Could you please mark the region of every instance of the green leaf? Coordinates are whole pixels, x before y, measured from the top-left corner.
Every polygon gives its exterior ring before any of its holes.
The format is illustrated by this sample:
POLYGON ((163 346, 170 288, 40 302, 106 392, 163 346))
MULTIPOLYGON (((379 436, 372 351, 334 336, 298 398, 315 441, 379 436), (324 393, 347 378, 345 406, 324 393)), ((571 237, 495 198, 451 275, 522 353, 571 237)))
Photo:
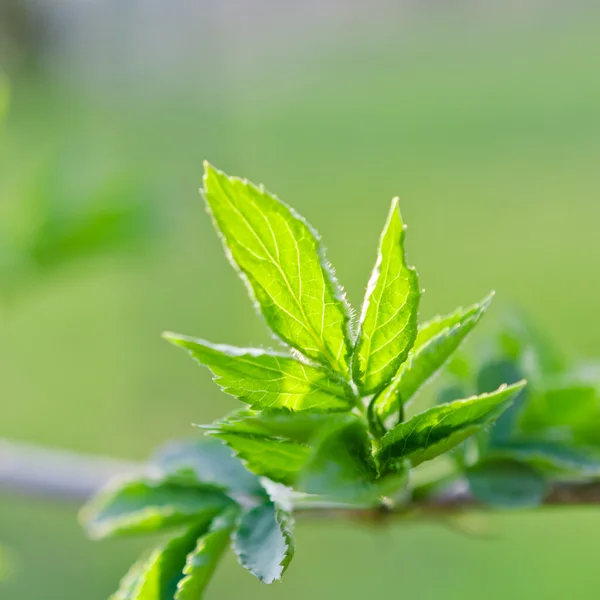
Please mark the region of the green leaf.
POLYGON ((319 238, 306 221, 286 205, 270 194, 262 186, 257 187, 245 180, 228 176, 205 163, 204 196, 215 225, 222 238, 229 259, 242 276, 268 325, 283 341, 315 361, 328 365, 344 375, 348 375, 348 357, 351 351, 351 343, 348 336, 349 308, 326 262, 319 238))
POLYGON ((258 506, 243 515, 233 538, 233 546, 239 562, 242 566, 248 570, 262 582, 269 584, 276 580, 280 579, 292 560, 294 552, 294 544, 292 536, 293 523, 291 515, 273 502, 269 502, 258 506))
POLYGON ((377 469, 372 452, 372 443, 363 420, 353 416, 347 416, 336 425, 325 431, 321 440, 317 443, 313 454, 300 474, 296 488, 306 493, 324 496, 338 501, 374 504, 380 502, 382 497, 398 490, 405 482, 404 473, 379 480, 377 469))
POLYGON ((243 410, 235 413, 226 418, 211 425, 204 425, 203 428, 210 432, 217 432, 243 434, 280 438, 298 442, 302 444, 309 444, 325 427, 329 427, 338 422, 340 416, 336 413, 314 413, 310 412, 292 413, 264 410, 258 412, 243 410))
POLYGON ((233 504, 232 500, 212 486, 189 486, 170 481, 133 480, 111 484, 81 511, 81 519, 89 535, 95 539, 123 534, 132 534, 154 532, 192 521, 210 520, 217 514, 233 504))
POLYGON ((154 550, 141 569, 134 569, 130 580, 126 577, 124 591, 129 591, 129 595, 122 595, 123 600, 173 600, 177 591, 179 582, 184 578, 183 570, 186 564, 186 558, 189 553, 193 552, 196 547, 198 538, 206 533, 208 527, 208 523, 197 525, 190 528, 181 535, 170 540, 162 546, 154 550))
POLYGON ((178 582, 177 589, 174 600, 200 600, 222 556, 229 544, 230 535, 233 531, 238 511, 230 510, 214 519, 208 532, 198 539, 196 548, 188 554, 183 572, 184 577, 178 582))
POLYGON ((398 198, 393 198, 389 215, 381 237, 377 260, 369 282, 363 306, 358 337, 353 359, 353 376, 362 394, 367 395, 378 392, 390 381, 400 366, 405 361, 417 335, 417 322, 420 293, 417 274, 414 269, 407 266, 404 249, 405 229, 398 206, 398 198))
POLYGON ((288 485, 292 485, 298 472, 304 465, 310 454, 310 448, 295 441, 272 437, 232 432, 217 432, 211 434, 225 442, 244 463, 249 470, 257 475, 266 477, 274 481, 288 485))
POLYGON ((399 460, 409 459, 413 466, 434 458, 450 450, 472 435, 480 431, 499 417, 510 405, 525 383, 525 381, 508 387, 502 386, 495 392, 453 402, 449 404, 435 406, 417 415, 410 420, 399 424, 388 432, 381 440, 381 448, 379 454, 381 462, 389 470, 399 460))
POLYGON ((200 364, 210 368, 218 385, 227 393, 250 405, 254 408, 285 409, 295 411, 311 410, 316 411, 341 411, 348 410, 353 406, 352 393, 349 387, 322 368, 310 365, 283 354, 265 352, 257 349, 245 349, 222 345, 214 345, 202 340, 169 333, 163 336, 172 343, 185 349, 200 364))
POLYGON ((406 405, 412 397, 444 364, 448 360, 479 321, 492 301, 492 294, 481 302, 465 309, 460 309, 450 315, 443 317, 438 317, 424 324, 420 329, 413 347, 406 362, 402 365, 389 386, 381 393, 376 402, 376 410, 382 420, 399 411, 401 404, 406 405))
POLYGON ((565 442, 557 442, 544 440, 527 439, 508 442, 489 451, 489 457, 513 459, 553 474, 557 473, 581 476, 598 476, 600 472, 600 451, 596 448, 578 446, 565 442))
POLYGON ((218 440, 208 437, 204 437, 200 439, 174 442, 169 443, 158 452, 152 462, 158 467, 163 474, 171 478, 179 476, 187 477, 189 475, 193 481, 210 484, 229 492, 261 496, 265 493, 257 477, 246 469, 238 458, 233 456, 230 449, 218 440))
POLYGON ((552 431, 555 438, 560 431, 565 436, 571 436, 575 432, 597 422, 599 414, 599 405, 598 394, 594 386, 580 382, 559 381, 555 384, 538 390, 525 405, 519 423, 523 432, 539 434, 543 432, 552 431))
POLYGON ((470 467, 466 472, 471 491, 474 497, 482 503, 492 506, 504 508, 524 508, 537 506, 542 503, 547 491, 547 485, 542 475, 536 470, 530 466, 513 460, 487 460, 470 467))

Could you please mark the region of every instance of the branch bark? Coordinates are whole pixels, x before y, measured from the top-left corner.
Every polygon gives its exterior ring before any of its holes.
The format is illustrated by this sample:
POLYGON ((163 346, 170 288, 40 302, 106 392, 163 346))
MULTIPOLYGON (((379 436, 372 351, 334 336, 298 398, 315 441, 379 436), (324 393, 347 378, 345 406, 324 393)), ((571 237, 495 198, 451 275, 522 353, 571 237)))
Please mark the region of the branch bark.
MULTIPOLYGON (((6 440, 0 440, 0 491, 36 498, 65 501, 80 504, 93 495, 113 477, 143 473, 146 469, 143 463, 93 456, 89 456, 6 440)), ((483 509, 472 496, 468 487, 464 481, 458 481, 426 497, 414 499, 410 504, 393 507, 360 508, 326 505, 316 505, 300 507, 295 511, 299 516, 308 518, 353 520, 368 523, 373 523, 406 517, 423 517, 434 518, 448 516, 474 509, 483 509)), ((562 482, 554 485, 545 498, 544 506, 575 506, 600 505, 600 482, 562 482)))

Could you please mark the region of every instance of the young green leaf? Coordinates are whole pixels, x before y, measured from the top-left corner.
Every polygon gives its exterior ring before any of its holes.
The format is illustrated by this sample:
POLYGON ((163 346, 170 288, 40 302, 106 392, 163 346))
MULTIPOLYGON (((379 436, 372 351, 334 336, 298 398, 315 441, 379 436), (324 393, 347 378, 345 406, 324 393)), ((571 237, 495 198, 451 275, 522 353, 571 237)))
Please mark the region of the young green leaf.
POLYGON ((378 479, 378 471, 373 457, 371 440, 363 420, 349 415, 333 426, 324 431, 312 455, 298 477, 297 489, 306 493, 329 497, 335 501, 368 504, 378 504, 382 497, 397 491, 405 482, 404 473, 394 474, 395 476, 378 479))
POLYGON ((249 470, 257 475, 266 477, 274 481, 288 485, 293 484, 298 472, 304 465, 310 453, 310 448, 295 441, 272 437, 232 432, 217 432, 211 434, 224 441, 243 462, 249 470))
POLYGON ((249 404, 253 408, 283 409, 295 411, 311 410, 316 411, 348 411, 353 405, 352 392, 348 385, 324 369, 301 362, 288 355, 263 351, 256 349, 245 349, 222 345, 214 345, 202 340, 169 333, 163 335, 170 342, 187 350, 191 357, 211 370, 218 385, 227 393, 249 404))
POLYGON ((132 580, 126 582, 125 592, 129 586, 129 595, 123 595, 124 600, 173 600, 177 591, 178 584, 184 577, 183 570, 186 564, 186 558, 188 554, 194 551, 199 537, 205 534, 208 528, 208 522, 199 526, 195 525, 191 527, 181 535, 170 540, 162 546, 154 550, 137 574, 133 574, 132 580))
POLYGON ((276 580, 280 579, 292 560, 294 552, 294 545, 292 535, 293 524, 291 515, 273 502, 269 502, 258 506, 244 514, 240 520, 238 528, 233 537, 233 546, 240 564, 264 583, 269 584, 276 580))
POLYGON ((192 521, 210 521, 214 516, 233 504, 232 500, 212 486, 188 486, 169 481, 131 480, 110 485, 81 511, 81 519, 89 535, 94 538, 100 538, 123 534, 132 534, 153 532, 192 521))
POLYGON ((286 439, 304 444, 310 444, 320 433, 324 428, 329 427, 339 422, 339 415, 335 413, 322 413, 304 412, 296 413, 264 410, 258 412, 246 410, 241 410, 214 424, 201 426, 207 431, 253 435, 261 437, 271 437, 286 439))
POLYGON ((188 554, 183 572, 184 577, 178 582, 174 600, 200 600, 222 556, 229 544, 230 535, 233 531, 238 511, 234 509, 222 514, 214 519, 208 532, 198 539, 195 549, 188 554))
POLYGON ((382 421, 399 410, 401 404, 406 404, 419 389, 437 372, 459 347, 462 342, 479 321, 491 303, 492 294, 481 302, 465 309, 461 309, 450 315, 443 317, 438 317, 424 324, 420 329, 413 347, 406 362, 402 365, 390 384, 379 396, 376 401, 376 411, 382 421))
POLYGON ((345 376, 348 372, 348 361, 351 345, 348 335, 349 308, 327 264, 317 235, 303 218, 264 189, 241 179, 228 176, 205 163, 204 196, 215 225, 221 236, 227 254, 234 267, 240 272, 266 321, 275 334, 288 344, 313 360, 328 365, 345 376))
POLYGON ((227 492, 240 493, 255 496, 261 496, 265 493, 257 477, 246 469, 238 458, 234 457, 229 449, 218 440, 206 436, 199 439, 174 442, 169 443, 157 452, 152 462, 164 475, 172 479, 189 476, 192 481, 213 485, 227 492))
POLYGON ((547 491, 547 485, 542 475, 532 467, 514 460, 497 460, 486 460, 471 467, 466 472, 471 492, 476 499, 487 505, 504 508, 521 508, 534 507, 541 504, 547 491))
POLYGON ((368 285, 361 316, 359 332, 353 358, 353 377, 363 395, 376 393, 389 382, 400 366, 406 359, 417 335, 417 321, 420 293, 417 274, 414 268, 407 267, 404 249, 405 229, 398 206, 398 198, 393 198, 389 215, 381 237, 377 260, 368 285))
POLYGON ((480 431, 499 417, 511 404, 515 396, 524 387, 525 381, 508 387, 502 386, 495 392, 453 402, 449 404, 435 406, 417 415, 410 420, 399 424, 388 432, 382 439, 379 455, 381 462, 388 470, 393 467, 398 460, 407 459, 415 466, 450 450, 472 435, 480 431))

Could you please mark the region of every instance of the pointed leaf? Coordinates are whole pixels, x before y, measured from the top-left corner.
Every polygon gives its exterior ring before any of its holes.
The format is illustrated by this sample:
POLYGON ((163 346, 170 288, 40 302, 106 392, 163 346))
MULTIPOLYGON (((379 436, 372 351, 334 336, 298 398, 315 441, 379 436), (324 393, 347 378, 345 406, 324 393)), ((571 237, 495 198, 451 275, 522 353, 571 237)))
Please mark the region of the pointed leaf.
POLYGON ((265 492, 256 476, 248 471, 243 465, 240 460, 232 455, 231 450, 218 440, 206 436, 201 439, 172 442, 163 447, 156 455, 153 462, 163 474, 171 478, 179 476, 190 477, 193 481, 214 485, 228 492, 262 496, 265 492))
POLYGON ((541 504, 547 491, 547 486, 545 480, 539 472, 530 466, 513 460, 487 460, 467 469, 467 477, 472 494, 478 500, 487 505, 504 508, 521 508, 534 507, 541 504))
POLYGON ((265 410, 257 412, 243 410, 235 413, 226 418, 211 425, 201 426, 206 430, 210 432, 232 433, 253 435, 261 437, 273 437, 298 442, 302 444, 309 444, 325 428, 331 426, 339 421, 339 415, 335 413, 314 413, 310 412, 292 413, 265 410))
POLYGON ((292 560, 294 552, 294 544, 292 536, 293 521, 290 514, 274 503, 269 501, 243 514, 233 540, 234 549, 241 565, 263 582, 269 584, 276 580, 280 579, 292 560))
POLYGON ((351 391, 348 386, 323 369, 299 361, 288 355, 266 352, 256 349, 245 349, 222 345, 214 345, 199 339, 168 333, 163 336, 172 343, 185 349, 200 364, 206 366, 211 370, 218 385, 227 393, 249 404, 254 408, 285 409, 295 411, 311 410, 316 411, 338 411, 349 410, 353 404, 351 391))
POLYGON ((176 482, 143 480, 132 480, 111 484, 85 507, 81 513, 81 518, 89 535, 94 538, 100 538, 123 534, 132 534, 153 532, 192 521, 210 520, 217 514, 234 503, 231 499, 211 486, 186 486, 176 482))
POLYGON ((387 433, 381 440, 380 459, 389 471, 398 459, 409 459, 414 466, 431 459, 450 450, 497 419, 510 405, 526 382, 521 382, 510 387, 502 386, 495 392, 453 402, 449 404, 435 406, 417 415, 410 420, 399 424, 387 433))
POLYGON ((371 276, 363 306, 357 343, 354 353, 353 364, 353 376, 363 395, 375 393, 388 383, 406 359, 417 335, 417 321, 420 293, 417 274, 414 269, 407 266, 404 249, 405 228, 398 207, 398 199, 394 198, 388 218, 381 237, 377 261, 371 276))
POLYGON ((222 556, 229 544, 229 540, 234 527, 237 514, 235 509, 226 512, 214 519, 208 532, 198 539, 195 549, 188 554, 183 572, 184 577, 178 582, 177 589, 174 600, 200 600, 222 556))
POLYGON ((243 462, 249 470, 257 475, 266 477, 274 481, 288 485, 293 483, 299 470, 303 467, 310 453, 309 447, 290 440, 273 437, 231 432, 224 433, 218 432, 211 434, 224 441, 243 462))
POLYGON ((376 409, 382 421, 399 410, 401 403, 405 405, 412 397, 427 381, 433 377, 458 348, 465 338, 480 320, 491 302, 491 294, 485 300, 466 309, 461 309, 450 315, 443 317, 438 317, 422 326, 406 362, 402 365, 389 386, 382 392, 377 400, 376 409))
POLYGON ((275 334, 288 344, 313 360, 328 365, 345 376, 348 372, 348 357, 352 348, 348 336, 349 309, 325 259, 319 238, 303 218, 264 189, 239 178, 229 177, 205 163, 204 196, 215 225, 222 238, 229 259, 242 276, 266 321, 275 334))
POLYGON ((199 526, 195 525, 179 536, 171 539, 167 543, 153 551, 141 570, 138 574, 129 596, 123 596, 127 600, 173 600, 180 582, 184 576, 183 570, 186 564, 186 558, 189 553, 193 552, 196 546, 198 537, 204 535, 208 528, 208 523, 199 526))

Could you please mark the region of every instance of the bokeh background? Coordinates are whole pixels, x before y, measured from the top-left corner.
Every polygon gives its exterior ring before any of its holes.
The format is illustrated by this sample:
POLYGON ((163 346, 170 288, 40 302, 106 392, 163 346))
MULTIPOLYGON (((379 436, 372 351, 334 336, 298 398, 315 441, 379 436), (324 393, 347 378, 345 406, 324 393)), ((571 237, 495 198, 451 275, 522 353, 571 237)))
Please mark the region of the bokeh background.
MULTIPOLYGON (((399 194, 408 228, 408 254, 426 289, 421 310, 423 319, 481 299, 492 288, 498 292, 488 325, 513 303, 523 308, 573 359, 600 356, 600 243, 600 14, 591 1, 454 2, 305 0, 298 2, 223 0, 120 1, 114 0, 0 0, 0 61, 11 85, 8 117, 0 134, 0 275, 3 314, 0 323, 0 436, 80 452, 141 459, 165 439, 194 436, 191 423, 209 422, 235 407, 235 401, 217 392, 208 375, 159 338, 165 328, 236 345, 272 343, 227 262, 198 195, 204 157, 226 171, 260 181, 306 216, 323 234, 330 258, 353 303, 358 307, 374 258, 376 242, 392 196, 399 194)), ((297 555, 282 584, 264 587, 227 559, 210 588, 208 598, 358 599, 370 595, 424 599, 597 598, 599 585, 600 511, 593 509, 489 517, 486 540, 461 534, 439 522, 379 530, 319 522, 297 524, 297 555)), ((142 546, 144 541, 88 542, 76 525, 76 506, 12 496, 0 490, 0 542, 11 550, 12 576, 0 586, 1 600, 105 600, 142 546)))

